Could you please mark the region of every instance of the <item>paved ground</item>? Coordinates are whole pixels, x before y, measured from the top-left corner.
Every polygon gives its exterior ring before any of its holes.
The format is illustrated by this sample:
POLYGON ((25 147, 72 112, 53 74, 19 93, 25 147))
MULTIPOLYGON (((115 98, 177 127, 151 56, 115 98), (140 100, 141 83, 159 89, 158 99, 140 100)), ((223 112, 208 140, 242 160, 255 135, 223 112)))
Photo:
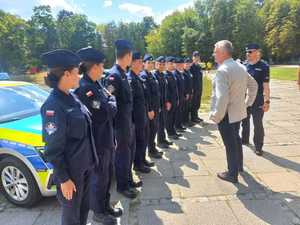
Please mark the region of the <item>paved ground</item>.
MULTIPOLYGON (((172 149, 167 150, 163 159, 158 161, 154 172, 143 177, 145 185, 139 198, 131 202, 114 193, 113 200, 124 208, 125 214, 119 222, 124 225, 231 225, 237 224, 250 225, 260 225, 264 224, 281 225, 300 224, 300 110, 300 92, 293 82, 283 82, 273 81, 272 86, 272 109, 265 117, 266 138, 265 153, 264 157, 257 157, 249 147, 244 147, 245 171, 240 177, 240 184, 234 185, 216 179, 216 172, 226 169, 226 163, 224 151, 221 141, 215 126, 211 124, 205 124, 193 128, 187 132, 182 140, 176 142, 172 149)), ((31 209, 17 208, 8 203, 0 195, 0 225, 55 225, 60 223, 60 212, 55 198, 43 199, 39 205, 31 209)), ((203 117, 208 118, 204 113, 203 117)))

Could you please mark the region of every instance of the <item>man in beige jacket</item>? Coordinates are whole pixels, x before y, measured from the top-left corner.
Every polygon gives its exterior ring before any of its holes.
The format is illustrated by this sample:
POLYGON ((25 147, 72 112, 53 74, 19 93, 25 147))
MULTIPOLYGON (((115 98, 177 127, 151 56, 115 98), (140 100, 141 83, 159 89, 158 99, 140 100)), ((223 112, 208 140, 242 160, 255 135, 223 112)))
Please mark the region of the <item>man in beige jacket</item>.
POLYGON ((218 63, 218 69, 216 75, 213 80, 213 90, 211 102, 211 106, 210 119, 217 123, 223 142, 225 146, 228 166, 228 172, 218 173, 218 178, 234 183, 238 183, 238 172, 243 170, 243 160, 242 145, 239 133, 240 123, 247 115, 246 108, 252 105, 256 97, 258 87, 256 82, 246 71, 245 67, 232 59, 233 47, 231 41, 223 40, 215 43, 214 55, 216 63, 218 63))

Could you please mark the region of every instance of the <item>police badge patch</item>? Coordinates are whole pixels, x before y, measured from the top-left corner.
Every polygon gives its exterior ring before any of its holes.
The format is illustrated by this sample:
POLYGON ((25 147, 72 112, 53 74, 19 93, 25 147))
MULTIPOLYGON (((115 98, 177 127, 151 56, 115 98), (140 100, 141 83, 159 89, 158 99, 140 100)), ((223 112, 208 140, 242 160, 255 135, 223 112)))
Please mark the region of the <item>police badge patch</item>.
POLYGON ((53 122, 49 122, 48 124, 47 122, 45 129, 49 136, 50 135, 51 135, 57 131, 57 127, 56 126, 53 122))
POLYGON ((100 109, 101 104, 100 101, 92 101, 92 107, 95 109, 100 109))

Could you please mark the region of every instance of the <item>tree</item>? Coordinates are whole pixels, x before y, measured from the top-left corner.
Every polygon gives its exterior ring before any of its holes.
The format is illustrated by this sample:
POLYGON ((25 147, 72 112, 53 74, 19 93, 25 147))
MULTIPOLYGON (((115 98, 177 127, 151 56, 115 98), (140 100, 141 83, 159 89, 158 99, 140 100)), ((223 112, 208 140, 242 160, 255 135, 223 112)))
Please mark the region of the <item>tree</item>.
POLYGON ((29 48, 28 50, 26 39, 26 32, 27 26, 26 21, 18 17, 5 12, 0 9, 0 72, 1 70, 13 73, 22 72, 25 70, 26 64, 27 63, 29 48))

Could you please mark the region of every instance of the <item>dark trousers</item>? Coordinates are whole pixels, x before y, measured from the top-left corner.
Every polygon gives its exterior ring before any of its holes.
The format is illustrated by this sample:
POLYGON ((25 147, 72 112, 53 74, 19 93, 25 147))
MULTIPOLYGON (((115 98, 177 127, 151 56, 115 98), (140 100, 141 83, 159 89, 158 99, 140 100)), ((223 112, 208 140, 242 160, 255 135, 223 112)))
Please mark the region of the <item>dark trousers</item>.
POLYGON ((99 166, 94 169, 93 168, 91 179, 91 196, 90 201, 91 209, 96 213, 105 213, 110 203, 110 191, 111 181, 113 173, 113 169, 112 156, 114 149, 104 149, 102 150, 103 154, 102 154, 98 157, 102 159, 102 165, 99 166))
POLYGON ((183 123, 189 123, 191 118, 190 116, 191 110, 191 99, 187 100, 184 101, 183 112, 183 123))
POLYGON ((264 143, 264 138, 265 132, 264 134, 263 120, 264 112, 262 108, 250 108, 246 111, 248 112, 248 116, 242 122, 242 142, 245 143, 249 143, 250 129, 250 118, 252 114, 252 116, 254 128, 254 136, 253 140, 256 150, 261 151, 264 143))
POLYGON ((177 108, 176 107, 175 118, 175 127, 178 128, 182 127, 183 118, 183 114, 184 100, 181 100, 177 108))
POLYGON ((126 190, 130 188, 130 183, 132 180, 132 164, 134 159, 135 153, 135 137, 134 133, 135 131, 134 126, 135 125, 131 124, 129 130, 116 129, 115 133, 116 141, 115 165, 115 169, 117 185, 117 189, 123 191, 121 190, 126 190))
POLYGON ((88 214, 90 207, 89 203, 90 195, 90 172, 87 172, 83 175, 75 177, 77 178, 72 179, 76 187, 76 192, 73 193, 73 197, 70 201, 64 198, 64 197, 61 191, 60 185, 57 185, 57 198, 59 202, 62 207, 62 225, 86 225, 87 223, 88 214))
POLYGON ((137 167, 142 166, 145 160, 146 155, 146 151, 148 143, 148 135, 149 130, 148 128, 148 124, 146 123, 144 127, 136 127, 135 131, 136 137, 136 149, 134 161, 134 165, 137 167))
POLYGON ((175 125, 175 118, 176 106, 172 104, 171 110, 167 111, 166 122, 166 128, 168 135, 172 135, 176 134, 175 125))
POLYGON ((165 109, 163 109, 159 114, 158 132, 157 137, 157 142, 160 143, 164 142, 166 139, 165 128, 166 130, 166 115, 167 113, 165 109))
POLYGON ((155 139, 158 131, 158 118, 159 120, 158 112, 155 112, 155 115, 153 119, 151 120, 149 120, 149 132, 148 147, 148 151, 150 152, 156 149, 155 139))
POLYGON ((226 114, 224 118, 218 125, 219 131, 221 135, 224 145, 225 145, 228 168, 228 171, 230 176, 237 177, 238 175, 238 170, 239 168, 243 168, 243 157, 242 144, 240 136, 239 137, 240 122, 233 123, 229 123, 229 121, 228 114, 226 114))
POLYGON ((192 97, 191 108, 191 114, 192 120, 193 120, 198 118, 198 112, 200 108, 201 104, 202 90, 202 89, 198 90, 195 90, 192 97))

